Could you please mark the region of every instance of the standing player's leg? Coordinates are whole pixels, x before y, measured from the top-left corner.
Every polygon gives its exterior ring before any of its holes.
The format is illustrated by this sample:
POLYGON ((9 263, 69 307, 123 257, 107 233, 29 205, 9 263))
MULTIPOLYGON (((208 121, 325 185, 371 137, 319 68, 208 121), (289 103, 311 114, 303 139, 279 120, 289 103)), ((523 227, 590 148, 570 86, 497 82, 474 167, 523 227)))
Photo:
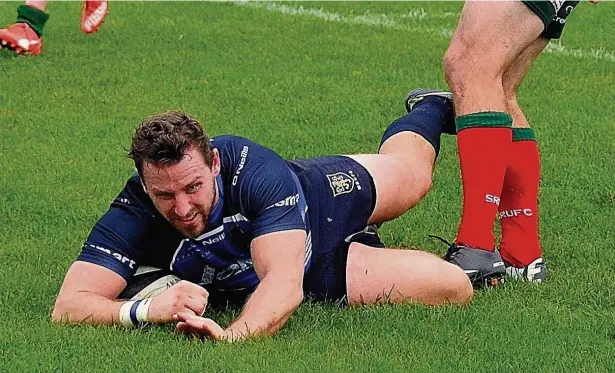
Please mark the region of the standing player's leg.
POLYGON ((533 282, 543 282, 548 276, 548 269, 542 257, 542 250, 538 233, 538 190, 540 175, 540 157, 535 135, 517 101, 517 90, 532 63, 547 45, 550 39, 558 39, 562 34, 567 18, 579 1, 565 1, 555 16, 538 39, 524 50, 504 74, 503 85, 507 100, 508 111, 513 119, 513 142, 504 182, 499 210, 502 229, 501 253, 506 265, 507 274, 516 277, 521 277, 533 282))
POLYGON ((463 213, 456 242, 446 259, 460 266, 470 275, 477 284, 496 283, 505 273, 503 263, 499 260, 489 262, 491 258, 475 249, 491 252, 496 248, 493 227, 499 203, 512 140, 512 119, 508 112, 507 101, 502 82, 503 75, 521 52, 538 38, 544 28, 544 21, 520 1, 506 2, 467 2, 464 7, 459 24, 446 55, 444 63, 446 77, 455 97, 455 108, 457 116, 458 146, 463 185, 463 213))
POLYGON ((524 275, 534 281, 541 281, 545 279, 548 273, 542 257, 542 252, 538 232, 538 206, 537 201, 540 176, 540 157, 535 135, 517 100, 517 89, 536 57, 544 50, 550 39, 539 38, 522 52, 504 75, 503 84, 507 99, 508 111, 513 118, 512 141, 502 192, 500 204, 498 208, 502 230, 502 239, 500 243, 500 250, 509 275, 518 276, 524 269, 528 272, 524 275), (531 266, 531 271, 526 269, 531 266))
MULTIPOLYGON (((415 100, 408 108, 411 112, 390 125, 384 133, 378 155, 357 155, 351 156, 369 172, 376 190, 376 204, 368 224, 379 224, 398 217, 419 202, 429 191, 434 164, 440 145, 440 137, 443 132, 454 133, 454 112, 450 93, 444 92, 417 90, 410 94, 415 100), (417 91, 424 93, 419 100, 417 91)), ((460 268, 428 253, 412 250, 402 250, 375 248, 353 241, 349 248, 346 269, 346 292, 349 304, 357 304, 383 302, 414 302, 427 304, 456 303, 467 303, 474 293, 468 278, 460 268)))
POLYGON ((0 29, 0 48, 5 48, 10 49, 19 54, 27 54, 38 55, 42 49, 42 42, 43 28, 49 17, 45 12, 46 4, 46 0, 28 0, 25 4, 18 7, 17 12, 18 14, 16 23, 10 25, 4 29, 0 29))
MULTIPOLYGON (((17 8, 17 22, 4 29, 0 29, 0 48, 5 48, 10 49, 19 54, 26 54, 37 55, 41 53, 42 49, 42 43, 43 29, 45 24, 49 18, 49 14, 45 12, 47 3, 47 0, 29 0, 17 8)), ((107 0, 84 0, 81 21, 81 28, 84 33, 91 33, 97 31, 104 21, 108 11, 107 0)))
POLYGON ((511 116, 513 121, 512 128, 529 128, 530 125, 518 103, 517 98, 517 91, 520 85, 532 64, 545 48, 549 42, 549 39, 540 37, 527 47, 522 52, 505 72, 503 76, 502 82, 506 99, 507 111, 511 116))

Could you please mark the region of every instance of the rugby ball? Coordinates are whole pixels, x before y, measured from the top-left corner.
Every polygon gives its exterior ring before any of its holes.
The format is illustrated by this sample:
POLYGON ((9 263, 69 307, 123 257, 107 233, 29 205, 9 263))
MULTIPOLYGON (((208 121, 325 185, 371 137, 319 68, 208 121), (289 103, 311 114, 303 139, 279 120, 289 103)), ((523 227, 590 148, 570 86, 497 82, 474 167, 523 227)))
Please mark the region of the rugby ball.
POLYGON ((180 281, 181 279, 173 274, 169 271, 153 267, 144 266, 140 266, 133 278, 130 282, 118 297, 120 299, 136 300, 141 299, 151 298, 159 295, 169 288, 180 281))

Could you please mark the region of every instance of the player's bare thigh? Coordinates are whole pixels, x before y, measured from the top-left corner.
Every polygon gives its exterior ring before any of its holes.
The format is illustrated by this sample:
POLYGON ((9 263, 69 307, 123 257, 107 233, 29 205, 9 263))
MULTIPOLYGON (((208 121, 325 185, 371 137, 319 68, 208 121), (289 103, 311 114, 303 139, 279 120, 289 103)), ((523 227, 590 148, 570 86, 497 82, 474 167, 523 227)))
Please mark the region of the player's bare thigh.
POLYGON ((435 152, 432 146, 422 137, 412 132, 402 132, 391 137, 383 145, 380 150, 380 154, 362 154, 349 156, 360 164, 369 172, 373 179, 376 191, 376 203, 374 211, 368 222, 372 224, 380 224, 400 216, 422 199, 430 189, 433 167, 435 159, 435 152))
POLYGON ((505 66, 509 66, 524 49, 539 37, 544 28, 543 22, 536 14, 520 1, 467 1, 464 6, 458 26, 451 42, 451 46, 458 44, 471 54, 465 56, 469 65, 474 60, 480 65, 490 65, 502 68, 502 74, 505 66), (497 60, 483 62, 483 59, 497 58, 497 60))
POLYGON ((457 116, 487 110, 506 111, 505 98, 501 82, 504 73, 522 51, 539 37, 544 28, 543 20, 520 1, 509 1, 487 2, 467 1, 465 5, 457 28, 445 57, 444 65, 446 78, 452 91, 455 95, 457 116))
POLYGON ((347 292, 349 304, 368 304, 382 302, 400 303, 405 302, 428 304, 457 303, 467 303, 473 297, 473 290, 467 275, 458 267, 428 253, 414 250, 373 248, 356 242, 350 245, 347 264, 347 292))

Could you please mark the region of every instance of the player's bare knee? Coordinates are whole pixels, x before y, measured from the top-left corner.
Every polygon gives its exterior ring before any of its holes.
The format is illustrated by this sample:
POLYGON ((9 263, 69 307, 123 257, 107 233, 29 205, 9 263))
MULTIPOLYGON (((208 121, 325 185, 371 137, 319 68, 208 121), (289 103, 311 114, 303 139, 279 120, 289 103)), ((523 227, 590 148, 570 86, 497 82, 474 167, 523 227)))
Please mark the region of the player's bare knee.
POLYGON ((454 40, 447 51, 444 58, 444 71, 445 77, 450 89, 455 93, 459 93, 463 88, 464 84, 467 84, 468 80, 472 80, 473 76, 468 63, 467 55, 470 51, 461 42, 457 42, 454 40))
POLYGON ((481 58, 471 56, 477 56, 477 51, 464 45, 459 42, 453 42, 449 48, 444 58, 444 68, 445 78, 452 92, 456 95, 460 95, 469 90, 474 90, 481 87, 489 87, 501 82, 501 71, 500 67, 493 63, 493 59, 486 56, 481 58))
POLYGON ((51 314, 51 321, 54 323, 60 323, 67 322, 69 314, 68 306, 69 302, 65 301, 65 298, 59 297, 56 301, 51 314))
POLYGON ((459 55, 455 47, 454 49, 452 44, 451 46, 447 51, 444 57, 443 67, 445 78, 447 82, 450 89, 454 92, 458 89, 459 83, 459 75, 460 66, 462 62, 459 55))
POLYGON ((62 322, 63 316, 66 313, 58 306, 57 302, 53 309, 51 315, 51 321, 54 323, 58 323, 62 322))
POLYGON ((474 292, 472 285, 467 275, 457 266, 452 265, 447 276, 446 275, 447 283, 447 288, 444 296, 449 303, 456 304, 465 304, 470 302, 473 296, 474 292))
POLYGON ((456 304, 465 304, 469 303, 472 299, 474 294, 474 290, 468 277, 464 274, 465 277, 461 279, 457 286, 454 290, 449 299, 450 302, 456 304))

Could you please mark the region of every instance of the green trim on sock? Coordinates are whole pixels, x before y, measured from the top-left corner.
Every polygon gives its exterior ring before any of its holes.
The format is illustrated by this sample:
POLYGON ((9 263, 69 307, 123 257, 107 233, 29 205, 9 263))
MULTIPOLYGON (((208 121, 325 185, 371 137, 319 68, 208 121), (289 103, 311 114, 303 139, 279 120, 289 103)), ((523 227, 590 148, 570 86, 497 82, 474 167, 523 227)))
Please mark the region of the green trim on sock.
POLYGON ((38 9, 25 5, 20 5, 17 9, 17 23, 26 23, 36 32, 39 37, 42 37, 43 33, 43 28, 45 24, 49 18, 49 14, 46 13, 38 9))
POLYGON ((508 128, 512 128, 512 118, 509 114, 502 112, 480 112, 461 116, 456 118, 456 124, 457 132, 465 129, 477 127, 508 128))
POLYGON ((515 141, 536 141, 536 137, 533 129, 531 128, 513 128, 512 131, 512 140, 515 141))

